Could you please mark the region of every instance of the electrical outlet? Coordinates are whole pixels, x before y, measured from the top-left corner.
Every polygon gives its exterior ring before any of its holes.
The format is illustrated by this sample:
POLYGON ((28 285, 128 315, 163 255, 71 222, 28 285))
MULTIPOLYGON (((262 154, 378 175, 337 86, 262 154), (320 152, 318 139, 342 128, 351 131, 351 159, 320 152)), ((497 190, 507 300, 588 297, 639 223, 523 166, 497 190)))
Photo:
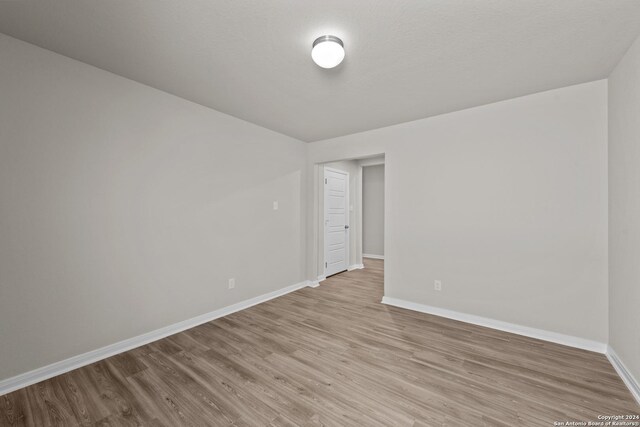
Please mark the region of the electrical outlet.
POLYGON ((228 289, 234 289, 235 287, 235 278, 232 278, 228 280, 228 289))
POLYGON ((273 204, 273 210, 278 210, 279 206, 278 201, 274 201, 273 204))
POLYGON ((442 289, 442 282, 439 280, 435 280, 434 283, 434 290, 439 291, 443 290, 442 289))

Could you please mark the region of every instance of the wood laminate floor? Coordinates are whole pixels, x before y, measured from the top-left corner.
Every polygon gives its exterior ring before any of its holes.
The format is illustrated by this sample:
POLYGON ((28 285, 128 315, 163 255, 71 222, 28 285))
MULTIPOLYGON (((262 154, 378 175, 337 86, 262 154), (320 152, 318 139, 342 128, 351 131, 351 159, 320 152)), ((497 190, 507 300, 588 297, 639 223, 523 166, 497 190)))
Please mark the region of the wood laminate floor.
POLYGON ((596 421, 598 415, 637 414, 640 410, 604 355, 580 350, 438 317, 382 305, 383 261, 365 260, 366 268, 330 277, 317 288, 306 288, 119 355, 0 397, 0 425, 19 425, 286 426, 375 426, 380 425, 419 426, 445 425, 476 426, 553 426, 554 421, 596 421))

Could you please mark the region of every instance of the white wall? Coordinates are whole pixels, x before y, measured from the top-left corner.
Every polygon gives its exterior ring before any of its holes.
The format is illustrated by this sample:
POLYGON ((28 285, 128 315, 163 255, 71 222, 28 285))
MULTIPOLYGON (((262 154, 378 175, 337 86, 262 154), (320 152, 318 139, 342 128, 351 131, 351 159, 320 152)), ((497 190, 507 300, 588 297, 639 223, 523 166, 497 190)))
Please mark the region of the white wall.
MULTIPOLYGON (((385 152, 385 296, 392 297, 607 343, 607 84, 604 80, 537 94, 408 123, 310 144, 308 151, 308 166, 336 159, 367 157, 385 152), (433 279, 443 280, 443 291, 433 291, 433 279)), ((308 265, 312 277, 315 234, 309 228, 308 265)), ((314 206, 312 175, 307 182, 309 207, 314 206)))
POLYGON ((304 214, 301 196, 304 191, 306 144, 290 138, 0 34, 0 380, 304 280, 304 214), (236 289, 227 291, 227 278, 236 277, 236 289), (279 211, 272 210, 272 201, 279 200, 279 211))
POLYGON ((363 168, 363 187, 362 191, 363 207, 363 254, 384 256, 384 165, 383 165, 368 166, 363 168))
POLYGON ((638 38, 609 77, 609 293, 609 334, 610 344, 636 379, 640 382, 640 126, 640 40, 638 38))

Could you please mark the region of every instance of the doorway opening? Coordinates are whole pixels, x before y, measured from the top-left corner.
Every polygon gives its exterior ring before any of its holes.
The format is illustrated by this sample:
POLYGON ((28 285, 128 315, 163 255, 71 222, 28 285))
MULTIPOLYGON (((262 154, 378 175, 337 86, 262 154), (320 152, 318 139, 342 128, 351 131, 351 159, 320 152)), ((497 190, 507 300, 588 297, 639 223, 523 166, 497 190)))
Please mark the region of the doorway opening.
POLYGON ((385 159, 383 154, 364 158, 343 160, 317 164, 317 208, 315 216, 317 228, 317 270, 319 283, 329 276, 366 267, 362 258, 384 259, 384 173, 380 174, 384 167, 385 159))

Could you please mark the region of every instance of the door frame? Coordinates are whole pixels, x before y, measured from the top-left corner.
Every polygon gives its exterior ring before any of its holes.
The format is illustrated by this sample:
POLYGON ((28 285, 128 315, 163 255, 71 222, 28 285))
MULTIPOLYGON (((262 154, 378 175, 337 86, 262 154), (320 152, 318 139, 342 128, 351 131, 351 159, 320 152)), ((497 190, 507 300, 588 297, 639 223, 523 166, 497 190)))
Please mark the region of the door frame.
POLYGON ((323 166, 323 176, 324 180, 323 187, 323 211, 322 216, 324 265, 322 277, 327 278, 326 274, 328 254, 327 223, 327 198, 328 194, 327 189, 327 180, 325 172, 328 171, 340 174, 346 176, 345 183, 345 225, 347 225, 345 241, 345 270, 342 271, 348 271, 350 264, 350 248, 351 244, 350 239, 351 234, 350 213, 350 176, 349 172, 333 168, 327 166, 323 166))
MULTIPOLYGON (((324 202, 323 180, 324 167, 329 163, 347 160, 355 160, 361 163, 360 165, 369 164, 368 159, 380 157, 385 158, 385 201, 390 200, 389 194, 388 155, 384 150, 379 151, 375 150, 369 152, 366 150, 358 155, 345 156, 321 155, 316 154, 314 159, 309 163, 309 174, 306 185, 307 191, 307 232, 309 233, 306 246, 306 256, 305 273, 310 283, 309 287, 317 287, 325 278, 323 274, 324 268, 324 233, 323 226, 324 214, 320 207, 324 202)), ((385 259, 389 256, 388 252, 389 232, 388 223, 390 203, 386 202, 385 207, 385 259)), ((356 240, 362 241, 362 232, 356 229, 356 240)), ((361 218, 356 220, 361 224, 361 218)), ((385 269, 385 279, 388 274, 385 269)), ((356 268, 362 268, 361 264, 356 268)))

